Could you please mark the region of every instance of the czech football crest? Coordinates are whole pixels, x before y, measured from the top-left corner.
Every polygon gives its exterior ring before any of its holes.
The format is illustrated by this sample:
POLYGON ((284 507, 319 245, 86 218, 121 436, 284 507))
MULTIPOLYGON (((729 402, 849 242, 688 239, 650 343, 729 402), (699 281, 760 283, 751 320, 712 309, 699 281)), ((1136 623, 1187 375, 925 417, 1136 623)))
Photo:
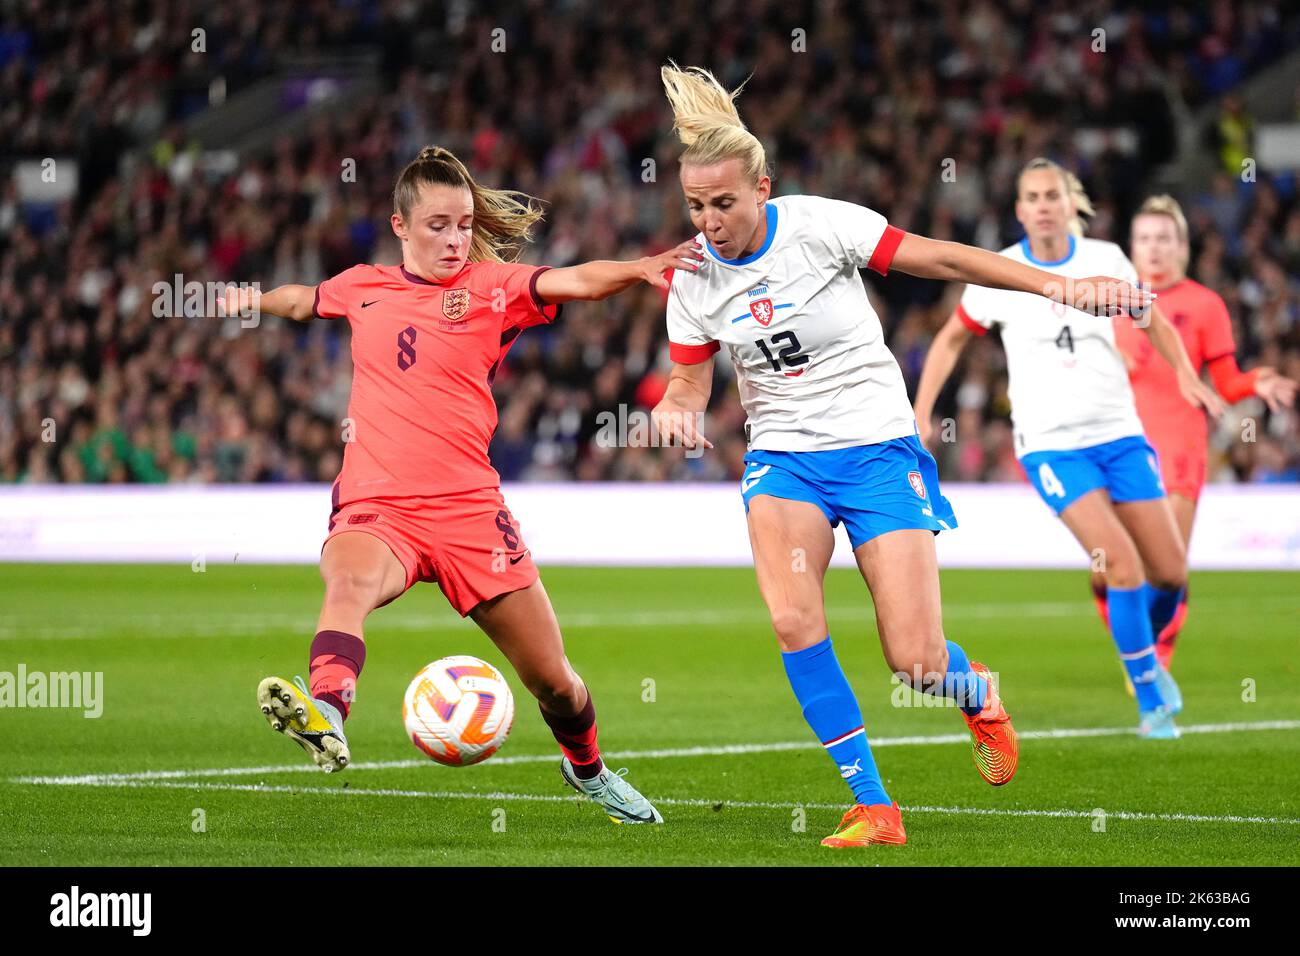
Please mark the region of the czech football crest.
POLYGON ((761 326, 765 327, 769 326, 772 320, 774 312, 772 302, 770 298, 763 298, 750 303, 749 308, 752 316, 761 326))
POLYGON ((442 306, 443 313, 446 318, 453 320, 461 318, 467 313, 470 302, 470 289, 458 289, 446 290, 443 295, 442 306))
POLYGON ((907 476, 910 484, 915 493, 922 499, 926 499, 926 491, 924 482, 920 473, 916 471, 910 471, 907 476))

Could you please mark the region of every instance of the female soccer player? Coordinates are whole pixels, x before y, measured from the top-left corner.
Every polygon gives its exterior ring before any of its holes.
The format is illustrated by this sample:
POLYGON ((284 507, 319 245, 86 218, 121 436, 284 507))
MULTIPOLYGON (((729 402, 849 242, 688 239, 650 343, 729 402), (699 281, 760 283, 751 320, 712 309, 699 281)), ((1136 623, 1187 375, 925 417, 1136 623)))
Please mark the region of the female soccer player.
POLYGON ((560 767, 564 779, 620 823, 662 823, 658 811, 619 774, 606 769, 600 757, 592 696, 566 658, 557 620, 519 529, 503 498, 487 452, 497 415, 490 386, 506 352, 524 328, 556 320, 565 301, 604 299, 643 281, 665 288, 668 268, 694 272, 702 256, 691 241, 661 255, 628 262, 595 261, 568 268, 533 267, 506 261, 542 215, 530 196, 482 187, 447 149, 427 147, 401 173, 394 190, 391 225, 403 248, 400 266, 357 265, 315 286, 285 285, 259 296, 249 290, 227 296, 227 310, 253 308, 297 320, 348 318, 355 372, 348 412, 352 433, 333 492, 333 510, 320 559, 325 598, 310 653, 310 690, 273 676, 262 681, 256 696, 271 727, 295 740, 327 772, 344 769, 351 757, 343 729, 366 654, 362 623, 371 611, 394 600, 418 581, 436 582, 457 612, 471 617, 502 651, 538 704, 564 755, 560 767))
MULTIPOLYGON (((857 270, 864 267, 1045 294, 1055 276, 982 250, 905 234, 871 209, 810 195, 773 198, 763 147, 741 122, 733 98, 707 70, 670 65, 661 73, 682 144, 680 179, 691 218, 708 253, 697 274, 675 274, 669 292, 667 320, 673 366, 666 394, 654 412, 662 437, 689 447, 712 447, 696 425, 711 395, 714 356, 724 345, 737 373, 750 448, 741 485, 758 580, 792 687, 807 720, 854 794, 855 804, 823 845, 838 847, 906 843, 899 807, 886 793, 865 735, 860 708, 832 649, 824 611, 823 580, 834 547, 833 527, 844 522, 861 572, 874 598, 879 635, 887 663, 915 689, 954 699, 974 735, 973 756, 980 774, 993 786, 1008 783, 1018 766, 1017 739, 988 668, 943 635, 934 533, 956 526, 951 509, 939 491, 935 462, 920 444, 901 373, 887 346, 857 270)), ((1077 289, 1104 310, 1143 305, 1148 296, 1127 284, 1101 278, 1081 281, 1077 289)))
MULTIPOLYGON (((1207 366, 1216 391, 1231 404, 1257 394, 1274 413, 1294 403, 1298 384, 1267 366, 1242 373, 1236 362, 1231 322, 1226 305, 1218 294, 1185 276, 1190 253, 1187 222, 1177 201, 1167 195, 1148 197, 1134 218, 1131 227, 1131 255, 1141 281, 1159 294, 1160 309, 1174 325, 1198 374, 1207 366)), ((1206 480, 1208 431, 1203 412, 1179 398, 1172 369, 1164 362, 1154 361, 1152 344, 1127 322, 1116 322, 1117 344, 1126 362, 1138 412, 1147 437, 1157 451, 1164 484, 1183 546, 1188 547, 1200 493, 1206 480)), ((1161 664, 1168 669, 1187 608, 1187 588, 1173 620, 1156 635, 1156 655, 1161 664)), ((1105 621, 1106 587, 1103 576, 1093 572, 1093 589, 1105 621)))
MULTIPOLYGON (((917 391, 915 412, 927 434, 934 402, 967 340, 999 324, 1007 354, 1016 452, 1031 482, 1090 555, 1109 588, 1109 627, 1138 699, 1141 735, 1152 740, 1177 737, 1173 718, 1183 705, 1176 685, 1154 657, 1153 637, 1173 616, 1186 580, 1185 552, 1166 501, 1154 452, 1144 439, 1122 357, 1116 347, 1114 323, 1032 297, 970 286, 928 352, 917 391)), ((1027 236, 1000 254, 1008 260, 1033 264, 1066 279, 1101 269, 1136 281, 1136 273, 1118 245, 1082 237, 1081 215, 1092 208, 1077 178, 1048 159, 1034 159, 1019 174, 1016 214, 1027 236)), ((1154 305, 1139 322, 1151 343, 1169 365, 1182 401, 1219 413, 1222 404, 1199 380, 1175 330, 1154 305)))

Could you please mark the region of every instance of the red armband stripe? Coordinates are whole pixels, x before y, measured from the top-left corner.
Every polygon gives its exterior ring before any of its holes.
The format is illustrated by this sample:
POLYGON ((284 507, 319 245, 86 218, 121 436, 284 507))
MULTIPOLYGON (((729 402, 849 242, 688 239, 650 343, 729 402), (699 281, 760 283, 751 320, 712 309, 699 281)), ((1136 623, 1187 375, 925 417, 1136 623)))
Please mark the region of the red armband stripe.
POLYGON ((686 345, 670 342, 670 358, 674 363, 690 365, 697 364, 707 360, 720 350, 719 342, 713 341, 699 345, 686 345))
POLYGON ((895 254, 906 232, 891 225, 887 225, 866 266, 883 276, 887 274, 895 254))
POLYGON ((988 329, 975 321, 959 302, 955 313, 959 320, 971 331, 977 335, 985 335, 988 329))

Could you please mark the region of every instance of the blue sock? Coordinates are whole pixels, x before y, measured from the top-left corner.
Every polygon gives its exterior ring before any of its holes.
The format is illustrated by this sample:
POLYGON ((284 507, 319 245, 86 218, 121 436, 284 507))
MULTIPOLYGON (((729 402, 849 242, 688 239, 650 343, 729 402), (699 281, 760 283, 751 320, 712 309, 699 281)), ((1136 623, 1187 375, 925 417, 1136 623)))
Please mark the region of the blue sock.
POLYGON ((890 804, 870 749, 858 703, 836 657, 829 636, 824 641, 795 652, 783 652, 782 658, 790 684, 801 706, 803 715, 836 764, 852 791, 856 802, 867 805, 890 804))
POLYGON ((988 681, 982 676, 971 672, 969 661, 965 652, 961 646, 951 641, 946 641, 949 658, 944 683, 944 695, 954 699, 964 714, 971 717, 978 715, 984 707, 988 691, 988 681))
POLYGON ((1185 593, 1185 588, 1170 590, 1157 588, 1148 583, 1143 583, 1142 588, 1152 625, 1153 632, 1157 637, 1174 617, 1185 593))
POLYGON ((1147 600, 1142 588, 1120 589, 1112 587, 1108 591, 1109 615, 1112 635, 1136 693, 1140 710, 1146 712, 1162 704, 1163 700, 1155 683, 1157 664, 1154 649, 1154 640, 1147 600))

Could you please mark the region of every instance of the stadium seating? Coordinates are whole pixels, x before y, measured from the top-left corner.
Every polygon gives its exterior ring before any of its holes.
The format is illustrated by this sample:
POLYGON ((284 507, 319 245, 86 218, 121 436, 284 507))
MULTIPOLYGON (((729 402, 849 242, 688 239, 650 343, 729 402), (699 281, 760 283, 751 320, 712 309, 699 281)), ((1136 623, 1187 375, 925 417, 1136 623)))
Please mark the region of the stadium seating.
MULTIPOLYGON (((391 185, 402 164, 428 141, 453 147, 483 181, 529 191, 550 203, 549 219, 524 258, 553 265, 660 250, 690 232, 675 184, 675 147, 654 70, 626 71, 627 49, 709 65, 729 84, 752 72, 742 107, 774 160, 776 192, 825 194, 874 206, 902 229, 999 248, 1019 235, 1010 214, 1013 171, 1029 156, 1048 153, 1079 172, 1099 207, 1092 234, 1123 241, 1128 218, 1156 173, 1175 156, 1174 113, 1204 107, 1296 46, 1300 16, 1290 4, 1220 5, 1213 16, 1145 6, 1102 18, 1107 48, 1098 53, 1067 4, 1034 5, 1017 17, 986 3, 950 2, 877 21, 855 3, 838 10, 833 31, 820 4, 749 3, 745 22, 689 4, 629 11, 588 2, 505 13, 496 6, 236 2, 221 4, 198 52, 183 6, 46 3, 0 22, 0 478, 2 482, 287 482, 332 480, 338 468, 350 372, 346 327, 324 322, 302 329, 271 319, 252 331, 206 315, 155 316, 153 284, 178 274, 201 281, 315 282, 358 261, 397 261, 386 223, 391 185), (266 92, 291 62, 310 54, 322 74, 359 49, 371 50, 376 93, 308 113, 313 86, 286 92, 285 115, 262 148, 241 151, 221 142, 212 111, 230 97, 266 92), (41 203, 20 192, 18 169, 51 156, 78 172, 69 197, 41 203), (794 70, 774 35, 807 45, 794 70), (504 30, 505 51, 491 49, 495 28, 504 30), (340 175, 347 159, 355 161, 355 182, 340 175)), ((663 387, 667 358, 661 297, 648 287, 605 304, 571 306, 559 327, 529 331, 495 382, 501 415, 492 458, 505 480, 733 479, 741 471, 743 414, 722 368, 707 428, 719 453, 685 461, 647 448, 602 449, 593 441, 599 409, 652 406, 663 387)), ((1264 171, 1248 185, 1224 169, 1212 181, 1178 183, 1194 232, 1192 274, 1221 293, 1232 310, 1242 367, 1267 363, 1300 378, 1300 202, 1293 173, 1264 171)), ((1005 359, 995 342, 977 343, 938 409, 958 420, 958 441, 937 451, 945 478, 1015 481, 1020 474, 1010 445, 1005 359)), ((912 387, 931 336, 950 312, 959 290, 899 276, 871 280, 892 346, 912 387)), ((1247 405, 1263 423, 1257 443, 1228 441, 1237 418, 1223 424, 1212 481, 1300 481, 1300 419, 1247 405)))

